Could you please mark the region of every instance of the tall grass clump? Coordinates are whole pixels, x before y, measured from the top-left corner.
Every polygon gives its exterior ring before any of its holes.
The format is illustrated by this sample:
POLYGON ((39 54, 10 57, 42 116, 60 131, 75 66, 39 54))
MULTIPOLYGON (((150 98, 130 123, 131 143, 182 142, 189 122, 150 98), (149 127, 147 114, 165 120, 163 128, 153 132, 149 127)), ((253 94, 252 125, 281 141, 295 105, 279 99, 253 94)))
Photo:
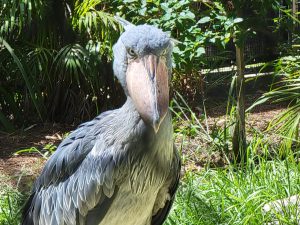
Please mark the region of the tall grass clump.
POLYGON ((0 177, 1 181, 0 186, 0 224, 3 225, 18 225, 20 221, 22 206, 24 202, 25 198, 26 197, 10 184, 8 182, 9 179, 7 177, 0 173, 0 177))
MULTIPOLYGON (((200 137, 200 139, 205 139, 206 145, 201 145, 202 151, 209 154, 213 151, 225 152, 222 157, 229 159, 225 165, 221 167, 214 167, 206 166, 196 171, 185 170, 185 174, 182 178, 175 203, 167 222, 164 224, 171 225, 179 224, 184 225, 205 225, 228 224, 232 225, 248 224, 252 225, 265 224, 299 224, 299 216, 300 211, 297 204, 292 204, 288 206, 282 206, 281 213, 272 209, 266 213, 263 209, 264 205, 275 200, 286 198, 300 193, 300 168, 297 161, 300 152, 284 149, 287 153, 283 159, 280 151, 281 143, 275 143, 266 135, 265 131, 256 130, 248 127, 247 132, 249 136, 247 145, 246 154, 247 160, 242 164, 238 164, 234 161, 230 160, 232 129, 234 109, 228 105, 227 118, 224 124, 214 129, 212 125, 208 125, 207 118, 205 115, 205 109, 203 116, 197 116, 180 95, 175 98, 172 106, 176 135, 181 135, 188 139, 200 137), (185 120, 188 126, 180 126, 185 120)), ((189 143, 185 142, 181 145, 181 149, 186 149, 189 143)), ((183 156, 183 165, 191 163, 183 156)), ((197 153, 193 152, 193 154, 201 154, 201 152, 197 153)))
MULTIPOLYGON (((269 160, 265 157, 259 156, 255 156, 249 160, 244 168, 238 168, 234 165, 230 165, 225 168, 219 168, 215 169, 209 168, 196 173, 188 172, 183 178, 174 207, 166 224, 171 225, 175 224, 190 225, 241 224, 267 224, 275 221, 279 224, 298 224, 299 209, 296 204, 283 209, 283 213, 272 211, 265 213, 262 209, 265 204, 272 201, 294 195, 300 193, 300 180, 299 165, 291 157, 281 161, 277 159, 269 160)), ((255 145, 255 138, 253 144, 247 150, 252 152, 256 149, 249 149, 255 145)))

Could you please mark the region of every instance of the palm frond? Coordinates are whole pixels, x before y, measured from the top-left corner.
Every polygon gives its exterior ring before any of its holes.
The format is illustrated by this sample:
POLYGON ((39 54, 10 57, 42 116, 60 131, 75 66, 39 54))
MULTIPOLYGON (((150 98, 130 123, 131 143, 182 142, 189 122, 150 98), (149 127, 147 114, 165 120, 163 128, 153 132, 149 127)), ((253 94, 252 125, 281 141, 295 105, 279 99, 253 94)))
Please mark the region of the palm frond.
POLYGON ((4 39, 0 38, 0 43, 7 49, 17 66, 23 78, 30 95, 31 100, 33 103, 38 114, 40 119, 44 118, 42 117, 43 113, 44 109, 43 109, 41 93, 38 89, 38 85, 37 85, 35 80, 34 79, 30 79, 30 77, 24 66, 19 58, 11 47, 4 39))
POLYGON ((42 0, 16 0, 10 1, 4 0, 0 0, 1 9, 0 12, 0 34, 5 37, 7 37, 13 33, 19 34, 23 28, 31 23, 33 17, 40 17, 42 16, 44 4, 42 0))
MULTIPOLYGON (((78 29, 79 33, 86 33, 89 39, 96 39, 102 43, 100 50, 100 55, 111 51, 111 47, 115 39, 116 33, 117 35, 122 28, 115 19, 113 15, 106 11, 102 6, 102 1, 98 0, 89 0, 85 1, 76 1, 73 19, 72 22, 74 29, 78 29)), ((111 52, 109 53, 111 56, 111 52)))
POLYGON ((275 103, 283 103, 287 104, 287 108, 282 112, 277 115, 270 123, 268 129, 273 130, 283 138, 283 141, 281 147, 282 151, 290 150, 293 144, 299 145, 300 143, 298 139, 299 137, 300 111, 300 62, 299 57, 284 57, 276 61, 275 65, 276 71, 276 75, 282 79, 273 85, 271 90, 258 99, 250 108, 262 103, 268 102, 275 103))
POLYGON ((79 85, 81 80, 80 75, 84 76, 89 73, 88 72, 90 68, 89 63, 89 54, 87 50, 85 48, 78 44, 69 44, 71 45, 64 46, 57 54, 54 59, 54 72, 61 77, 62 80, 66 79, 73 83, 74 78, 75 80, 79 85))
POLYGON ((54 76, 50 73, 50 69, 53 63, 55 57, 56 51, 51 49, 46 48, 41 46, 35 46, 31 47, 31 45, 26 55, 28 60, 27 63, 30 70, 35 75, 40 78, 41 84, 48 84, 45 86, 49 86, 52 88, 55 84, 55 80, 51 78, 54 76))

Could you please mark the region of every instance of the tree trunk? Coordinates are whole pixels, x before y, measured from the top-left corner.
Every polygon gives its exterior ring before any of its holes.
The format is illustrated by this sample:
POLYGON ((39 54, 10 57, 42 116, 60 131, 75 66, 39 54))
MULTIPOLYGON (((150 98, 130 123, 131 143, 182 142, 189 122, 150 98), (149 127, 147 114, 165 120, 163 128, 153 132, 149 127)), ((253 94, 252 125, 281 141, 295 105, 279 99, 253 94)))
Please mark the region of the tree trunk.
POLYGON ((291 44, 294 44, 297 34, 296 35, 299 25, 296 21, 298 18, 298 4, 297 0, 292 0, 292 16, 296 19, 292 19, 292 23, 293 23, 292 27, 291 36, 291 44))
POLYGON ((237 100, 236 111, 236 123, 234 129, 233 137, 232 141, 234 157, 234 161, 238 163, 245 162, 246 158, 246 143, 245 120, 245 115, 244 84, 245 84, 244 77, 244 72, 245 68, 244 61, 244 45, 238 46, 236 43, 236 62, 237 66, 236 89, 237 100))

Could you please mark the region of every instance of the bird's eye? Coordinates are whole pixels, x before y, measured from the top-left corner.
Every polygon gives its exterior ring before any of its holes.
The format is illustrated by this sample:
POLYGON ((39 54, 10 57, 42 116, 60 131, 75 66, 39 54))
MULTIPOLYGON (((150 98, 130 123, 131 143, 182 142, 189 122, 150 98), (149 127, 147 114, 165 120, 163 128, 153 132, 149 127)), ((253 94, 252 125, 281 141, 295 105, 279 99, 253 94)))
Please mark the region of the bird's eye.
POLYGON ((130 48, 129 50, 128 48, 128 53, 131 57, 135 57, 136 55, 136 54, 134 50, 130 48))

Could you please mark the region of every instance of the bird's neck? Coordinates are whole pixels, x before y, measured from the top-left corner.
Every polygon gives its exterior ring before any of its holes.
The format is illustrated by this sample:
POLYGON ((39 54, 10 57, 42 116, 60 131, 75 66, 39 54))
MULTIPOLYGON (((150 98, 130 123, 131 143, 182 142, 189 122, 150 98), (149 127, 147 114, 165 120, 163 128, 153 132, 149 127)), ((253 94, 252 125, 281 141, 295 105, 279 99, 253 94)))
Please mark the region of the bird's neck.
POLYGON ((131 97, 129 96, 127 96, 127 100, 126 101, 122 107, 122 109, 128 111, 126 110, 133 112, 135 113, 133 114, 137 114, 134 116, 138 116, 138 113, 135 106, 133 101, 131 97))

